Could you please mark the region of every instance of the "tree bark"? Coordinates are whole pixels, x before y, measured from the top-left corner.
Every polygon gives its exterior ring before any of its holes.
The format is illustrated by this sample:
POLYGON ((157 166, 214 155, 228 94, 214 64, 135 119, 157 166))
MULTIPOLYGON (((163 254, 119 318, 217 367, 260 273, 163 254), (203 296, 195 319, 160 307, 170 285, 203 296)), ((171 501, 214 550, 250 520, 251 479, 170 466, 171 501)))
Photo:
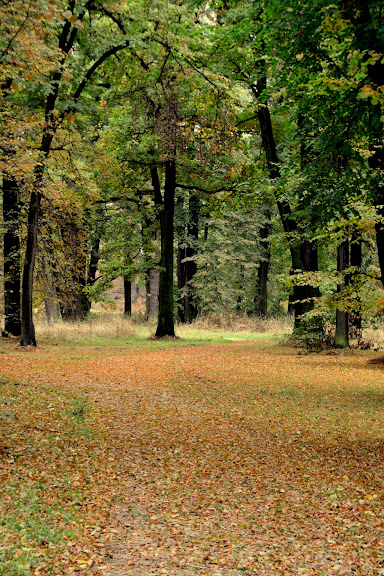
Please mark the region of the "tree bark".
POLYGON ((132 299, 131 295, 132 285, 131 281, 128 277, 124 277, 124 316, 129 317, 131 316, 132 312, 132 299))
POLYGON ((41 194, 40 189, 42 181, 43 172, 43 168, 40 164, 35 171, 35 181, 29 204, 27 230, 27 238, 23 270, 22 291, 21 339, 20 346, 36 345, 35 330, 33 320, 33 291, 34 269, 37 247, 39 213, 41 202, 41 194))
MULTIPOLYGON (((336 313, 336 330, 334 344, 334 348, 344 348, 349 346, 349 327, 348 323, 349 317, 348 312, 337 308, 336 313)), ((349 265, 349 248, 348 241, 343 241, 339 246, 337 252, 337 270, 342 273, 349 265)), ((345 281, 337 285, 337 292, 340 294, 348 283, 348 279, 345 277, 345 281)))
MULTIPOLYGON (((362 266, 362 242, 361 237, 357 237, 354 235, 350 244, 350 266, 355 269, 351 276, 350 281, 352 285, 359 281, 359 276, 362 266)), ((350 320, 352 336, 359 340, 361 339, 362 335, 361 303, 361 300, 358 294, 359 284, 356 288, 356 301, 357 307, 351 316, 350 320)))
POLYGON ((269 239, 271 232, 271 206, 265 205, 263 212, 263 218, 264 220, 259 232, 260 236, 260 242, 262 253, 259 263, 258 274, 258 279, 254 301, 255 308, 254 309, 256 315, 262 318, 266 318, 268 311, 268 277, 270 265, 270 248, 269 239))
POLYGON ((158 305, 159 283, 159 278, 160 274, 158 270, 152 269, 148 271, 146 286, 146 315, 149 320, 156 317, 158 313, 158 305))
MULTIPOLYGON (((309 241, 305 241, 300 244, 293 237, 295 233, 299 232, 297 223, 293 217, 291 209, 287 201, 277 197, 276 201, 284 231, 286 235, 290 251, 292 264, 292 271, 315 271, 318 269, 317 264, 317 251, 315 246, 309 241)), ((271 180, 279 180, 281 176, 279 162, 270 113, 266 101, 263 106, 259 106, 257 112, 260 128, 263 146, 266 157, 269 176, 271 180)), ((295 285, 291 302, 294 313, 295 320, 294 329, 296 332, 299 328, 302 314, 313 308, 313 297, 317 294, 310 285, 302 286, 295 285)), ((258 101, 260 96, 266 88, 266 77, 260 77, 252 89, 255 100, 258 101)))
POLYGON ((173 246, 174 238, 174 213, 176 178, 176 169, 175 160, 167 160, 165 163, 165 179, 164 196, 161 214, 160 215, 161 243, 161 258, 160 265, 161 267, 159 285, 159 309, 157 329, 155 336, 158 338, 175 336, 174 325, 173 275, 174 263, 174 250, 173 246))
MULTIPOLYGON (((91 240, 91 247, 89 257, 89 261, 88 272, 86 276, 83 288, 91 286, 95 283, 98 266, 100 255, 99 251, 100 249, 100 242, 101 240, 99 234, 95 234, 91 240)), ((92 301, 90 297, 83 291, 81 295, 81 317, 84 318, 88 315, 91 309, 92 301)))
POLYGON ((44 287, 44 301, 46 316, 47 321, 49 324, 61 320, 61 315, 59 302, 55 285, 50 268, 45 255, 42 255, 41 260, 41 269, 40 276, 42 280, 44 287))
POLYGON ((197 317, 197 304, 193 294, 191 283, 197 270, 197 266, 196 261, 192 258, 196 257, 199 228, 199 221, 200 203, 199 199, 194 193, 190 192, 189 199, 189 214, 187 226, 187 245, 183 248, 179 247, 178 251, 177 266, 178 288, 182 295, 182 307, 179 313, 180 321, 186 323, 190 323, 197 317))
MULTIPOLYGON (((384 185, 382 176, 384 171, 384 148, 383 141, 384 131, 382 119, 382 108, 380 103, 374 105, 367 99, 367 106, 369 106, 369 120, 367 124, 369 128, 368 136, 370 143, 369 147, 371 154, 368 160, 369 169, 378 173, 373 183, 374 187, 372 194, 378 217, 375 227, 377 248, 382 284, 384 284, 384 185)), ((379 29, 375 27, 370 10, 370 4, 368 0, 345 0, 343 4, 343 11, 345 16, 354 26, 354 33, 358 47, 369 59, 369 51, 384 55, 384 46, 383 37, 379 29)), ((384 71, 384 61, 381 56, 374 63, 367 65, 368 81, 377 88, 383 85, 384 71)))
POLYGON ((4 235, 4 293, 5 299, 4 320, 5 322, 3 336, 13 335, 14 336, 20 336, 21 332, 21 304, 20 300, 21 290, 21 256, 20 233, 20 208, 18 196, 18 188, 16 180, 10 175, 3 174, 3 217, 5 230, 4 235))

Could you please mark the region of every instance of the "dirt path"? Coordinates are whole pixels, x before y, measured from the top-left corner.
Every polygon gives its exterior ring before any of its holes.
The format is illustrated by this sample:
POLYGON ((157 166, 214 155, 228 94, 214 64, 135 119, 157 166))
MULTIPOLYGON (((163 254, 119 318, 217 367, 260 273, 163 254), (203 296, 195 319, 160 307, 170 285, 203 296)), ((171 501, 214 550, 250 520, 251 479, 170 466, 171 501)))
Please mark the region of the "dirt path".
POLYGON ((109 467, 119 470, 121 481, 121 498, 112 514, 117 536, 107 551, 103 572, 112 576, 171 576, 332 575, 367 576, 384 573, 384 526, 382 505, 384 493, 384 448, 382 432, 384 428, 384 373, 375 367, 367 367, 365 358, 357 356, 334 357, 330 356, 298 357, 291 352, 238 343, 179 349, 126 351, 103 358, 102 351, 92 350, 75 356, 73 351, 59 358, 51 348, 43 348, 34 353, 16 353, 9 358, 5 371, 11 377, 21 374, 35 382, 58 385, 83 394, 98 413, 100 425, 110 444, 109 467))

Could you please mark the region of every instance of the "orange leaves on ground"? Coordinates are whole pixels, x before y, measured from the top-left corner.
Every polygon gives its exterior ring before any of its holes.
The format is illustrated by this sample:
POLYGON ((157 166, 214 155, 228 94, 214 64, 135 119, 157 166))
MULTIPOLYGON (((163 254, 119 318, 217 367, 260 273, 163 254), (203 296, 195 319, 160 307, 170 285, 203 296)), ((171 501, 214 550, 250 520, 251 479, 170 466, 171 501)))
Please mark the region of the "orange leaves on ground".
POLYGON ((79 490, 79 496, 68 499, 68 507, 77 507, 84 534, 92 534, 91 525, 104 525, 114 489, 119 495, 108 530, 95 530, 86 550, 75 550, 77 570, 87 570, 86 562, 93 561, 92 570, 115 575, 220 575, 346 574, 373 575, 384 565, 383 544, 384 447, 382 440, 384 417, 382 410, 384 376, 378 367, 367 366, 365 356, 358 353, 341 356, 297 356, 292 350, 249 343, 161 349, 121 349, 81 348, 81 355, 68 347, 43 347, 30 354, 19 350, 7 352, 2 375, 30 384, 23 391, 46 395, 79 393, 85 403, 76 407, 82 429, 89 427, 95 435, 72 444, 63 431, 67 425, 40 407, 32 406, 28 421, 39 412, 39 430, 30 431, 31 447, 38 446, 39 438, 46 438, 48 426, 54 439, 49 449, 59 448, 68 460, 74 452, 87 463, 71 474, 71 490, 79 490), (101 545, 106 547, 101 565, 101 545))

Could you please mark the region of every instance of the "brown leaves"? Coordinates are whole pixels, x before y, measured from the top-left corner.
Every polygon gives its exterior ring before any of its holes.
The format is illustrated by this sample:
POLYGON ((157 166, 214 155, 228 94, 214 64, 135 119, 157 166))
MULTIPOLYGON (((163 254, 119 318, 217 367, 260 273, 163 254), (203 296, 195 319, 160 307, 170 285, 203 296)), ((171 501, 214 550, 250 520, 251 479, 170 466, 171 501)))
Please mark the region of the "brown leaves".
MULTIPOLYGON (((46 460, 36 460, 31 479, 35 482, 48 482, 44 472, 56 483, 61 502, 79 518, 79 544, 68 549, 66 569, 87 573, 86 562, 93 561, 92 570, 120 575, 236 574, 348 574, 373 575, 382 558, 383 513, 382 509, 384 464, 382 396, 383 374, 366 366, 364 355, 297 357, 291 350, 243 343, 157 350, 155 342, 144 349, 128 348, 108 352, 90 347, 79 352, 65 346, 44 347, 27 356, 17 349, 5 355, 4 376, 32 383, 21 391, 26 399, 30 391, 47 399, 28 408, 28 418, 35 418, 35 429, 27 429, 31 443, 46 460), (76 426, 94 430, 98 437, 85 436, 73 443, 58 409, 72 390, 86 398, 90 411, 76 426), (111 499, 119 493, 120 501, 115 509, 112 529, 96 529, 96 524, 104 526, 111 499), (66 487, 78 495, 66 497, 56 463, 70 471, 71 480, 66 487), (106 546, 102 556, 100 544, 106 546)), ((27 425, 23 415, 18 425, 27 425)))

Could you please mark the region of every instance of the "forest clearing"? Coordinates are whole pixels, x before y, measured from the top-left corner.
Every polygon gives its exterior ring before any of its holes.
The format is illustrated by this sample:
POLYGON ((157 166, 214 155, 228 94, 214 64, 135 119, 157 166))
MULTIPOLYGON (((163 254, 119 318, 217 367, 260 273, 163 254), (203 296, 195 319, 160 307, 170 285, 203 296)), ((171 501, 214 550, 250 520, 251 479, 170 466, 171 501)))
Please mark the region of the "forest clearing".
POLYGON ((235 335, 218 332, 174 340, 150 340, 133 336, 123 339, 43 340, 37 348, 16 346, 15 340, 1 339, 1 404, 0 573, 9 576, 61 574, 126 576, 241 575, 373 575, 384 574, 383 395, 384 375, 381 365, 366 364, 376 353, 358 350, 334 351, 310 355, 278 341, 273 334, 235 335))

